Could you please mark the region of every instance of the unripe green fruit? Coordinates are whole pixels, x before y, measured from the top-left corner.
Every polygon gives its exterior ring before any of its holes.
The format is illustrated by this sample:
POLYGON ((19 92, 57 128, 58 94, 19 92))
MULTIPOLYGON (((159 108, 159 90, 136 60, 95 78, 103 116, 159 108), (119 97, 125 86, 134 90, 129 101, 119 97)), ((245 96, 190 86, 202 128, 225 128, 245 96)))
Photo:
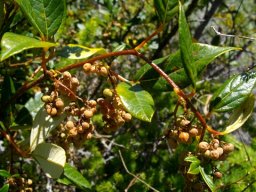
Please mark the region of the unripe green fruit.
POLYGON ((83 114, 84 114, 85 118, 90 118, 94 115, 93 114, 92 110, 86 109, 83 114))
POLYGON ((91 71, 91 67, 92 67, 91 63, 85 63, 83 66, 83 68, 84 72, 89 73, 91 71))
POLYGON ((103 95, 108 98, 112 98, 113 96, 113 92, 111 91, 112 90, 107 88, 103 90, 103 95))
POLYGON ((66 127, 67 129, 71 129, 75 126, 74 125, 73 121, 70 121, 70 120, 66 122, 66 127))
POLYGON ((187 143, 189 140, 189 133, 185 132, 180 132, 179 135, 179 140, 184 143, 187 143))
POLYGON ((51 96, 47 95, 43 95, 41 98, 42 101, 46 103, 52 102, 53 100, 51 96))
POLYGON ((204 152, 210 148, 210 146, 207 142, 203 141, 199 143, 198 146, 199 150, 202 152, 204 152))

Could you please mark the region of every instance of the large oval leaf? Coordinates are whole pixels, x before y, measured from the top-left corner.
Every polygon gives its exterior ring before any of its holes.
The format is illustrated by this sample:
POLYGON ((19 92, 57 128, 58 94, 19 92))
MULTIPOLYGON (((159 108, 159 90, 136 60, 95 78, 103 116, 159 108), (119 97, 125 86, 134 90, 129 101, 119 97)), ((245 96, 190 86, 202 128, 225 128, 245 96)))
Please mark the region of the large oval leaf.
POLYGON ((35 48, 47 48, 51 47, 56 46, 56 44, 48 42, 42 41, 29 37, 8 32, 4 34, 4 35, 1 42, 1 54, 0 61, 2 61, 16 54, 28 49, 35 48))
POLYGON ((181 58, 185 71, 193 86, 195 87, 195 86, 197 75, 196 65, 192 65, 193 61, 193 57, 192 52, 193 51, 192 44, 192 38, 190 32, 189 27, 187 23, 184 10, 182 6, 181 2, 179 2, 179 45, 181 53, 181 58))
POLYGON ((154 101, 152 97, 147 91, 143 90, 141 86, 139 84, 131 85, 127 83, 121 82, 123 83, 118 84, 116 90, 121 99, 122 102, 126 110, 133 116, 141 120, 145 121, 150 122, 153 116, 154 112, 154 101))
POLYGON ((251 115, 253 111, 254 107, 254 104, 255 100, 254 95, 250 95, 242 104, 242 105, 233 112, 229 119, 229 126, 227 126, 225 130, 222 134, 227 134, 236 130, 242 126, 247 120, 251 115))
POLYGON ((50 131, 51 131, 55 128, 66 118, 66 114, 64 113, 60 115, 55 117, 51 117, 51 116, 47 114, 46 110, 43 106, 37 113, 33 122, 32 128, 30 136, 30 150, 33 151, 36 147, 39 144, 45 141, 45 140, 49 135, 50 131))
POLYGON ((8 192, 9 190, 9 184, 5 184, 0 188, 0 192, 8 192))
POLYGON ((42 143, 38 145, 37 145, 35 149, 32 154, 32 157, 36 160, 37 160, 41 167, 48 177, 53 178, 59 178, 63 172, 65 163, 66 163, 66 157, 65 150, 59 146, 54 144, 48 143, 42 143))
POLYGON ((17 2, 20 6, 23 12, 34 27, 40 32, 41 36, 43 36, 47 39, 56 33, 65 17, 66 11, 65 0, 16 0, 17 2))
POLYGON ((84 178, 82 174, 78 171, 77 170, 75 167, 73 167, 70 165, 66 163, 64 169, 64 176, 70 181, 76 185, 80 188, 85 190, 86 189, 90 189, 91 187, 91 185, 86 178, 84 178))
POLYGON ((232 110, 236 108, 242 104, 248 97, 252 91, 256 82, 256 73, 254 72, 248 72, 250 73, 246 73, 239 75, 237 75, 231 78, 224 83, 214 94, 211 100, 210 106, 210 110, 212 111, 219 112, 223 112, 232 110))
POLYGON ((60 56, 71 59, 85 59, 95 54, 101 53, 105 53, 106 52, 105 49, 101 48, 89 48, 81 45, 73 44, 68 44, 68 45, 64 47, 60 50, 57 53, 58 56, 60 56))

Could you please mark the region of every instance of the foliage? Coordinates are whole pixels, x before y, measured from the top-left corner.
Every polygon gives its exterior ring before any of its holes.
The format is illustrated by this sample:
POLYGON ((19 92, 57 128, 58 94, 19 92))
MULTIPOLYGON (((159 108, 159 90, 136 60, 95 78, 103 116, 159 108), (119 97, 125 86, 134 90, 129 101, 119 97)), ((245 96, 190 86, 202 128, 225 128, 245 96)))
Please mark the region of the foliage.
POLYGON ((254 1, 241 2, 233 1, 155 0, 134 2, 130 0, 126 1, 103 0, 98 1, 36 0, 2 0, 0 6, 0 33, 1 42, 0 63, 0 142, 0 191, 118 191, 256 191, 254 155, 256 143, 254 126, 255 80, 255 38, 225 34, 240 34, 251 36, 255 27, 252 23, 253 18, 249 13, 256 9, 254 1), (211 30, 210 25, 218 25, 218 31, 211 30))

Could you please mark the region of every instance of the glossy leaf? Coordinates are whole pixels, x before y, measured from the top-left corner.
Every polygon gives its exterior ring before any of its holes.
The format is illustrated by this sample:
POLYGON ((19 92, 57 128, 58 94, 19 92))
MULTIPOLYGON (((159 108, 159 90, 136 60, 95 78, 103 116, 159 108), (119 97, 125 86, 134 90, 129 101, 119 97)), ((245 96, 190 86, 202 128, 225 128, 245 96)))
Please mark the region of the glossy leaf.
POLYGON ((199 171, 200 161, 197 157, 193 156, 189 156, 184 159, 184 160, 188 162, 191 162, 189 169, 187 173, 192 174, 199 174, 199 171))
POLYGON ((35 150, 33 151, 32 156, 40 165, 41 167, 48 177, 53 178, 59 178, 63 172, 65 163, 66 163, 66 157, 65 150, 59 146, 54 144, 48 143, 40 143, 40 144, 36 146, 35 150))
POLYGON ((229 125, 223 133, 223 134, 227 134, 236 130, 242 126, 247 120, 251 115, 253 111, 254 107, 255 100, 254 95, 249 95, 247 99, 233 112, 229 119, 229 125))
POLYGON ((60 115, 55 117, 50 117, 52 116, 48 115, 44 107, 42 107, 37 113, 33 122, 32 128, 30 136, 30 148, 32 152, 36 147, 39 144, 45 141, 45 140, 48 136, 50 132, 51 131, 55 128, 66 118, 66 114, 64 113, 60 115))
MULTIPOLYGON (((193 65, 196 65, 197 74, 200 75, 208 64, 214 60, 217 57, 227 52, 234 50, 238 50, 238 48, 232 47, 218 47, 205 44, 195 43, 192 44, 193 50, 193 65)), ((183 67, 180 55, 180 51, 178 51, 165 58, 161 58, 157 64, 166 72, 171 79, 182 88, 183 88, 191 84, 190 78, 189 80, 183 67)), ((161 77, 159 79, 159 74, 152 69, 149 65, 145 65, 139 69, 135 76, 135 80, 140 80, 142 86, 148 87, 155 90, 160 91, 169 91, 173 89, 167 84, 166 80, 161 77)))
POLYGON ((0 177, 4 177, 7 178, 11 177, 11 175, 8 171, 1 169, 0 172, 0 177))
POLYGON ((66 163, 64 169, 64 175, 68 180, 69 181, 73 182, 76 185, 80 188, 85 190, 86 189, 90 189, 91 187, 91 185, 85 177, 84 179, 84 177, 79 171, 78 172, 76 168, 66 163))
POLYGON ((178 0, 154 0, 154 6, 156 10, 157 15, 159 19, 161 22, 162 23, 168 22, 177 12, 178 14, 178 0))
POLYGON ((187 23, 185 13, 183 8, 181 2, 179 2, 179 45, 181 54, 181 58, 185 71, 193 86, 195 87, 196 82, 197 78, 197 73, 196 66, 192 64, 193 62, 193 56, 192 52, 193 52, 192 42, 192 38, 190 32, 189 27, 187 23))
POLYGON ((107 52, 102 48, 90 48, 80 45, 72 44, 70 44, 64 47, 60 50, 59 50, 57 54, 60 56, 71 59, 85 59, 95 54, 103 53, 107 52))
POLYGON ((16 54, 28 49, 35 48, 47 48, 51 47, 56 46, 56 44, 48 42, 42 41, 29 37, 12 33, 8 32, 6 33, 5 33, 1 41, 1 50, 2 48, 1 54, 0 61, 2 61, 16 54))
POLYGON ((9 190, 9 184, 5 184, 0 188, 0 192, 8 192, 9 190))
POLYGON ((143 90, 141 86, 137 84, 132 85, 127 83, 121 82, 123 83, 119 83, 116 89, 117 92, 120 97, 123 104, 126 110, 133 116, 141 120, 145 121, 150 122, 153 116, 154 112, 154 101, 152 97, 147 91, 143 90))
POLYGON ((20 6, 23 12, 34 27, 40 32, 41 36, 43 36, 47 39, 55 34, 59 28, 62 22, 65 17, 66 11, 65 0, 16 0, 16 1, 20 6))
POLYGON ((246 73, 239 75, 237 75, 231 78, 224 83, 214 94, 211 100, 210 107, 210 111, 221 112, 230 111, 240 106, 248 97, 252 91, 254 87, 256 80, 256 73, 254 72, 248 72, 250 73, 246 73))
POLYGON ((200 165, 199 168, 199 170, 202 177, 205 182, 211 191, 214 192, 215 190, 215 188, 212 178, 204 172, 204 167, 203 169, 200 165))

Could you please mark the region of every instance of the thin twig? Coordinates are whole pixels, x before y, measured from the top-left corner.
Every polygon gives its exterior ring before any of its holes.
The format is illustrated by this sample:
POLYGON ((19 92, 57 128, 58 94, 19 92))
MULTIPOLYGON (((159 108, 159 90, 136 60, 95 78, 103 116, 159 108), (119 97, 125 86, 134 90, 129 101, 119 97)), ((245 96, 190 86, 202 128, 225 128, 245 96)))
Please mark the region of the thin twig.
POLYGON ((256 40, 256 38, 244 36, 239 35, 225 34, 222 33, 216 30, 217 29, 213 26, 211 26, 211 27, 217 35, 222 36, 236 38, 240 38, 252 40, 256 40))
POLYGON ((139 178, 139 177, 132 173, 128 170, 123 158, 120 150, 118 151, 119 153, 119 157, 120 155, 121 160, 126 172, 141 182, 151 189, 156 192, 160 192, 159 191, 151 186, 143 180, 139 178))

